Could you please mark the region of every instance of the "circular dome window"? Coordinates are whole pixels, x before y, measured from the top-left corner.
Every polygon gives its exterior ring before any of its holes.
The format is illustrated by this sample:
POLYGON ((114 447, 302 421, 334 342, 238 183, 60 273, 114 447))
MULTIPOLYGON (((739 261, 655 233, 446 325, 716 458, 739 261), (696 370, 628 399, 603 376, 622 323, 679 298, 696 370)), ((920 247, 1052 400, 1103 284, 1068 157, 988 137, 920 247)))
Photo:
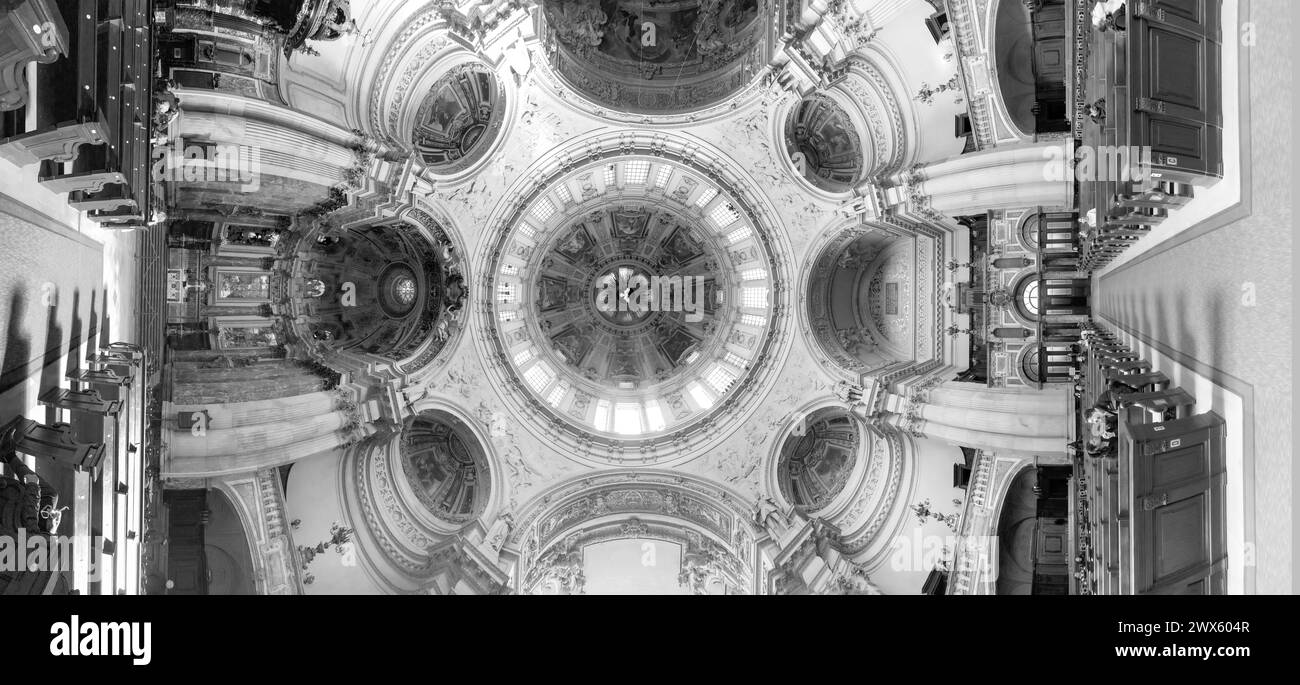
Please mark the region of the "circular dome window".
POLYGON ((382 273, 378 281, 378 300, 381 308, 388 317, 403 318, 413 313, 419 303, 419 280, 414 268, 404 263, 390 264, 382 273))

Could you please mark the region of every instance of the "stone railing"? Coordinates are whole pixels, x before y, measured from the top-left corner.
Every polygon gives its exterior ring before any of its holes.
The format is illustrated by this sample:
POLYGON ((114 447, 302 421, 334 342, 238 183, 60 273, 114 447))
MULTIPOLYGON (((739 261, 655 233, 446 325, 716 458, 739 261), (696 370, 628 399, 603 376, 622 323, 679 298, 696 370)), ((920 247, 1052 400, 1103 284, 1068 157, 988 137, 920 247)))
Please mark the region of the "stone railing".
POLYGON ((249 541, 258 594, 271 595, 292 595, 305 593, 300 572, 301 564, 298 552, 292 541, 284 494, 277 469, 272 468, 213 481, 213 486, 227 494, 239 512, 249 541))
POLYGON ((959 536, 953 554, 948 585, 948 594, 992 594, 991 581, 988 577, 989 566, 993 559, 990 555, 997 553, 996 537, 989 535, 989 521, 995 502, 991 501, 993 490, 995 456, 982 451, 977 451, 958 528, 959 536))

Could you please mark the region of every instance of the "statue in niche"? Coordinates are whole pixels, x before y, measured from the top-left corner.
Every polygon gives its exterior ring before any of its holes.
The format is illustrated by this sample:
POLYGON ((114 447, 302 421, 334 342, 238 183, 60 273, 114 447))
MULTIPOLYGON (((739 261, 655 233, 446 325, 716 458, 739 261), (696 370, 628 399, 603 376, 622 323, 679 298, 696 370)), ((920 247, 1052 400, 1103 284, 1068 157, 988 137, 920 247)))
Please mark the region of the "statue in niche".
POLYGON ((503 513, 497 520, 489 531, 486 538, 488 547, 494 552, 499 552, 503 546, 509 533, 513 527, 513 517, 508 513, 503 513))
POLYGON ((859 241, 851 244, 839 258, 838 263, 839 268, 845 270, 858 270, 864 268, 873 262, 879 254, 880 249, 868 245, 864 245, 859 241))
POLYGON ((460 311, 463 307, 468 294, 462 276, 452 276, 446 280, 446 294, 447 300, 446 311, 452 313, 460 311))
POLYGON ((557 40, 574 50, 578 55, 589 56, 603 43, 608 16, 595 0, 555 0, 545 4, 550 17, 550 25, 554 29, 557 40))
POLYGON ((840 344, 847 353, 854 357, 859 357, 876 352, 878 345, 871 333, 864 328, 856 328, 854 329, 838 329, 836 335, 840 344))
POLYGON ((755 520, 761 526, 774 538, 781 539, 788 532, 790 525, 790 518, 788 514, 780 509, 770 496, 762 496, 755 506, 755 520))
POLYGON ((319 279, 310 279, 305 282, 304 291, 305 297, 318 298, 325 294, 326 288, 324 282, 319 279))

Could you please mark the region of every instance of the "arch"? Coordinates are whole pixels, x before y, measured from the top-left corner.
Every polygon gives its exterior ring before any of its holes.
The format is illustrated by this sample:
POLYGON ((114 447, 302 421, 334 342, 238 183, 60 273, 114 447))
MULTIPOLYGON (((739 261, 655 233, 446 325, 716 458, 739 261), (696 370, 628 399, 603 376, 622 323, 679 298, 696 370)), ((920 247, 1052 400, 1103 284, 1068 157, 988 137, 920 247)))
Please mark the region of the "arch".
POLYGON ((992 12, 990 52, 995 55, 998 93, 1013 125, 1026 135, 1057 133, 1069 130, 1064 77, 1068 71, 1069 55, 1065 24, 1066 7, 1060 2, 1036 3, 1036 10, 1028 3, 1000 1, 992 12))
MULTIPOLYGON (((814 248, 816 257, 808 262, 801 286, 805 304, 799 312, 807 333, 812 337, 812 349, 824 356, 821 364, 847 380, 859 380, 862 374, 879 372, 913 358, 913 345, 895 340, 881 326, 896 324, 895 320, 912 316, 908 293, 914 287, 912 269, 901 263, 888 272, 884 271, 894 257, 910 261, 912 242, 876 225, 849 224, 814 248)), ((895 326, 901 330, 911 330, 906 326, 895 326)))
MULTIPOLYGON (((511 532, 506 547, 518 557, 517 575, 523 592, 535 586, 543 572, 576 580, 581 548, 592 540, 642 537, 679 540, 689 537, 731 567, 726 576, 746 586, 735 586, 736 591, 751 593, 757 591, 759 565, 757 541, 762 533, 745 498, 704 478, 657 469, 587 474, 564 482, 534 496, 520 511, 519 526, 511 532)), ((708 554, 698 559, 700 567, 707 566, 708 554)))
POLYGON ((400 429, 381 436, 376 436, 352 449, 344 461, 342 478, 352 519, 360 528, 364 521, 364 534, 359 538, 375 569, 375 577, 393 591, 409 590, 418 585, 429 568, 429 549, 457 535, 482 534, 487 523, 497 516, 509 492, 503 466, 488 434, 480 423, 460 408, 440 398, 424 398, 410 405, 411 413, 400 429), (450 517, 419 494, 420 481, 410 478, 404 462, 409 427, 420 421, 420 416, 451 427, 460 441, 471 450, 470 460, 478 473, 472 506, 450 517))
POLYGON ((204 549, 205 563, 208 574, 208 593, 248 595, 259 594, 258 571, 254 561, 257 552, 247 523, 238 506, 222 488, 209 489, 207 522, 204 528, 204 549))
POLYGON ((1012 289, 1014 305, 1017 315, 1026 322, 1038 322, 1042 312, 1040 297, 1040 278, 1038 273, 1028 273, 1018 279, 1012 289))

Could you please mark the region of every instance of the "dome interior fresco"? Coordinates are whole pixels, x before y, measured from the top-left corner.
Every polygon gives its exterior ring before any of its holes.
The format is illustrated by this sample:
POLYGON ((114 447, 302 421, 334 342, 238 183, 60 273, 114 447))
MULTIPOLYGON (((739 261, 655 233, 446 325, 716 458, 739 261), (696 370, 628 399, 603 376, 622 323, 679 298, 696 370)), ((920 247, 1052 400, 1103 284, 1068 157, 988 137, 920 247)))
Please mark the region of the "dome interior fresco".
POLYGON ((503 88, 496 75, 485 65, 470 63, 454 67, 438 79, 417 107, 412 142, 422 161, 437 173, 448 173, 464 169, 482 157, 501 128, 505 109, 503 88))
POLYGON ((860 429, 853 418, 840 412, 826 411, 809 417, 783 445, 777 467, 782 494, 801 512, 813 512, 825 508, 845 488, 859 458, 859 449, 863 442, 860 429))
POLYGON ((494 271, 498 343, 520 387, 542 403, 550 415, 585 429, 627 440, 659 435, 706 416, 743 385, 757 356, 768 345, 775 274, 770 270, 768 249, 759 238, 763 230, 743 215, 738 199, 686 167, 666 161, 632 157, 566 171, 520 210, 494 271))
POLYGON ((581 93, 605 105, 629 111, 658 112, 695 109, 715 103, 748 84, 757 75, 767 50, 767 8, 771 0, 686 0, 670 2, 647 0, 548 0, 541 4, 554 68, 581 93))
POLYGON ((797 169, 802 167, 804 177, 816 187, 830 191, 841 191, 849 189, 860 180, 864 169, 864 151, 860 134, 846 111, 829 96, 819 95, 800 101, 791 113, 785 128, 786 146, 797 169))
POLYGON ((423 414, 412 419, 402 432, 400 442, 402 471, 418 501, 427 511, 448 523, 462 525, 472 521, 481 514, 487 502, 490 487, 489 466, 482 449, 473 437, 456 420, 434 414, 423 414))

